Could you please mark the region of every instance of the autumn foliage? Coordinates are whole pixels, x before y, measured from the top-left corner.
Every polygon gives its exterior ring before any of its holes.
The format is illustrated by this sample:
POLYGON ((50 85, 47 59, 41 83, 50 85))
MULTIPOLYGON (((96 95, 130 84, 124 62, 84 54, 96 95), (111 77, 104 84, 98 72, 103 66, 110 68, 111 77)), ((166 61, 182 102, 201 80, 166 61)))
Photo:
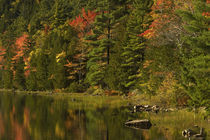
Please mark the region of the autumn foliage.
POLYGON ((139 35, 149 39, 153 37, 158 36, 158 32, 163 29, 166 24, 169 24, 174 17, 173 18, 174 9, 173 5, 172 0, 156 0, 151 9, 152 9, 151 13, 150 13, 153 18, 153 21, 149 27, 150 28, 139 35))
MULTIPOLYGON (((13 48, 14 56, 12 58, 12 62, 13 64, 17 64, 19 62, 20 58, 23 58, 23 60, 25 64, 25 76, 28 76, 30 72, 29 69, 30 68, 28 56, 26 55, 30 48, 29 47, 29 42, 30 42, 28 38, 29 37, 28 35, 24 33, 23 35, 17 38, 14 45, 13 44, 13 48)), ((11 69, 13 70, 13 74, 15 75, 15 69, 12 67, 11 69)))
POLYGON ((4 62, 4 56, 6 53, 6 49, 1 46, 0 47, 0 69, 2 69, 4 62))
POLYGON ((69 21, 69 25, 73 27, 77 30, 79 31, 78 37, 82 37, 86 34, 90 34, 91 25, 92 25, 94 21, 97 14, 96 12, 88 10, 87 14, 85 10, 83 7, 81 12, 82 14, 78 16, 73 20, 70 23, 69 21))

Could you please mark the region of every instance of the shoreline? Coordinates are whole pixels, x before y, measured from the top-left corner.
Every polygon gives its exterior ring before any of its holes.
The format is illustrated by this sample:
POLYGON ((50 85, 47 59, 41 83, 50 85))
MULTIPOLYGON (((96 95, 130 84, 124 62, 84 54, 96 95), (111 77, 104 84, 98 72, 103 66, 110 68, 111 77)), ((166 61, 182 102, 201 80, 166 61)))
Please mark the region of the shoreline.
MULTIPOLYGON (((145 94, 145 96, 137 95, 128 96, 120 95, 108 95, 104 94, 100 95, 94 95, 90 94, 83 92, 85 93, 76 93, 64 92, 46 91, 27 91, 15 90, 15 91, 12 89, 0 89, 0 95, 2 91, 4 93, 23 95, 36 95, 40 96, 57 97, 61 97, 65 98, 67 97, 72 98, 87 97, 100 97, 113 98, 120 99, 123 103, 124 101, 128 102, 128 106, 143 105, 147 105, 152 106, 157 105, 170 111, 180 110, 184 109, 193 110, 192 107, 188 106, 189 105, 182 106, 170 105, 166 105, 159 103, 158 103, 154 100, 153 99, 149 99, 145 94)), ((206 107, 200 107, 195 110, 205 110, 206 107)))

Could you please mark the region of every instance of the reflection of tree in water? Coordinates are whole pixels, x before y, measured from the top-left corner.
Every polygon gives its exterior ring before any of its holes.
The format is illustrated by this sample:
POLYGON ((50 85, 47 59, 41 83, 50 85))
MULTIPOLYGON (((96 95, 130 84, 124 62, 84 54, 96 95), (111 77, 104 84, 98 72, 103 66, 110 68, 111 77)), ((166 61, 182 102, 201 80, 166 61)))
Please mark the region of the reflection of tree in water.
MULTIPOLYGON (((146 140, 159 138, 164 139, 169 139, 178 138, 179 134, 179 130, 175 130, 170 128, 167 131, 163 128, 157 127, 153 127, 149 130, 136 130, 128 128, 123 125, 126 120, 149 118, 149 113, 130 113, 129 107, 118 107, 106 105, 90 107, 87 107, 84 102, 79 103, 71 102, 65 99, 57 99, 48 97, 38 96, 28 96, 6 95, 0 95, 0 139, 7 140, 13 139, 16 140, 29 140, 62 139, 66 139, 99 140, 118 139, 125 140, 130 139, 135 140, 139 139, 146 140)), ((159 122, 159 118, 161 121, 161 115, 157 116, 153 116, 152 120, 155 120, 159 122)))
POLYGON ((13 104, 13 107, 11 111, 10 112, 10 116, 11 130, 13 131, 11 131, 15 140, 25 140, 29 139, 29 134, 28 136, 29 130, 28 132, 29 128, 29 115, 26 108, 24 108, 24 123, 22 124, 19 123, 16 117, 16 113, 17 114, 15 106, 13 104))
MULTIPOLYGON (((0 138, 3 139, 28 140, 33 139, 41 140, 42 139, 82 139, 87 140, 91 139, 96 140, 100 139, 104 140, 111 139, 117 139, 121 138, 126 139, 132 138, 139 137, 140 133, 135 133, 131 130, 123 127, 123 124, 121 123, 128 119, 128 115, 124 108, 111 108, 108 106, 102 106, 87 108, 80 106, 69 107, 69 102, 66 100, 59 100, 51 98, 39 96, 34 96, 0 95, 2 104, 0 107, 0 138)), ((130 118, 134 117, 131 113, 130 118)))
POLYGON ((0 138, 1 140, 1 136, 2 138, 5 133, 4 121, 2 115, 0 111, 0 138))

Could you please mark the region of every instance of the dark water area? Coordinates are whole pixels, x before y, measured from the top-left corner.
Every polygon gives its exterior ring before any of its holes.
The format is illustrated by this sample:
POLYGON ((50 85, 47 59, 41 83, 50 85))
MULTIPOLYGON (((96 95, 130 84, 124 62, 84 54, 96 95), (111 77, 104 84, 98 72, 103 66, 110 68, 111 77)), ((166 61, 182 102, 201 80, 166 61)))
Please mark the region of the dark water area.
MULTIPOLYGON (((116 98, 92 97, 55 97, 35 95, 26 95, 8 94, 0 93, 0 140, 182 140, 186 139, 181 136, 181 131, 185 128, 187 128, 195 124, 202 126, 207 132, 209 129, 208 122, 201 121, 201 115, 194 116, 194 114, 190 112, 162 113, 157 114, 153 113, 130 113, 130 109, 127 106, 127 102, 122 102, 121 99, 116 98), (134 129, 124 126, 125 121, 133 119, 150 119, 153 125, 149 130, 138 129, 134 129)), ((209 138, 207 133, 206 139, 209 138)))

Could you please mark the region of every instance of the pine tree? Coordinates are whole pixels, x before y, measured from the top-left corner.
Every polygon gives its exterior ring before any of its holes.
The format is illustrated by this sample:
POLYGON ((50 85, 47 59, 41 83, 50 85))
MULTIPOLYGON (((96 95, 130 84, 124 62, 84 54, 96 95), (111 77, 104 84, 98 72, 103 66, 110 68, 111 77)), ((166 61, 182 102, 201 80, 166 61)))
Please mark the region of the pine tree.
POLYGON ((60 36, 58 32, 51 32, 51 33, 48 37, 47 42, 49 42, 50 50, 49 61, 48 70, 49 76, 48 80, 52 82, 49 83, 52 83, 52 88, 57 89, 67 88, 66 87, 67 78, 67 73, 66 69, 64 65, 66 63, 65 59, 66 59, 65 47, 66 49, 65 41, 61 35, 60 36))
POLYGON ((39 38, 37 38, 37 42, 40 42, 35 45, 35 49, 32 54, 36 57, 32 58, 36 60, 35 68, 31 68, 36 72, 37 87, 37 90, 48 90, 52 88, 52 81, 49 80, 50 75, 48 69, 48 68, 50 61, 49 57, 50 55, 50 46, 51 48, 50 40, 46 37, 38 34, 39 38))
POLYGON ((2 43, 1 45, 3 46, 5 50, 4 59, 3 68, 3 72, 2 76, 3 84, 4 88, 9 89, 11 89, 13 86, 13 75, 12 66, 13 68, 12 63, 12 58, 14 55, 14 53, 12 47, 15 43, 15 35, 14 31, 10 30, 9 29, 7 33, 6 31, 3 35, 2 33, 0 37, 2 43))
POLYGON ((36 90, 38 89, 37 82, 36 69, 37 61, 36 54, 35 56, 34 51, 31 51, 30 53, 29 60, 30 58, 29 64, 30 62, 30 66, 29 70, 30 72, 28 76, 27 78, 26 76, 26 86, 27 90, 32 91, 36 90))
POLYGON ((23 90, 25 89, 25 80, 24 69, 25 65, 24 64, 23 58, 22 56, 16 64, 14 64, 13 68, 14 68, 13 72, 14 70, 14 75, 13 75, 14 77, 13 86, 18 89, 23 90))
POLYGON ((209 15, 207 14, 209 10, 209 4, 204 0, 193 0, 194 7, 193 11, 179 11, 179 13, 183 20, 184 28, 185 29, 187 33, 183 36, 184 45, 182 47, 182 54, 181 52, 182 58, 182 64, 183 62, 181 80, 184 87, 191 100, 191 104, 196 107, 207 105, 209 106, 210 97, 209 94, 210 87, 209 84, 210 83, 209 76, 209 70, 210 52, 208 38, 210 37, 209 30, 209 15))
POLYGON ((124 60, 124 56, 122 56, 123 51, 124 51, 122 46, 125 46, 127 43, 127 24, 128 18, 130 14, 131 8, 130 10, 129 5, 132 3, 129 1, 121 1, 116 3, 118 4, 114 6, 116 7, 116 8, 113 13, 114 16, 117 24, 114 25, 112 33, 113 34, 115 43, 111 49, 110 54, 110 62, 108 66, 106 67, 105 71, 105 76, 104 81, 108 88, 109 89, 111 90, 124 91, 124 87, 125 88, 123 84, 125 79, 124 80, 125 74, 123 70, 124 70, 121 66, 121 64, 124 60))
POLYGON ((85 39, 90 41, 89 45, 91 46, 91 49, 89 53, 89 59, 87 63, 88 72, 87 75, 87 80, 90 85, 96 85, 105 86, 104 80, 106 67, 110 64, 110 60, 111 50, 113 47, 115 43, 114 34, 115 36, 114 29, 118 21, 116 20, 120 18, 119 13, 116 9, 117 9, 117 5, 119 4, 119 1, 107 0, 103 0, 99 2, 98 3, 97 10, 96 10, 99 15, 96 18, 92 35, 89 36, 85 39))
POLYGON ((126 90, 134 89, 137 83, 138 83, 139 77, 137 76, 142 66, 144 59, 144 52, 146 45, 145 43, 146 41, 144 37, 140 36, 140 34, 147 30, 151 21, 151 19, 149 15, 150 9, 153 3, 149 0, 145 1, 138 0, 138 1, 133 2, 133 9, 128 20, 127 29, 128 38, 127 41, 128 42, 124 47, 124 51, 122 55, 123 56, 125 60, 122 66, 124 68, 125 76, 124 86, 126 90))

